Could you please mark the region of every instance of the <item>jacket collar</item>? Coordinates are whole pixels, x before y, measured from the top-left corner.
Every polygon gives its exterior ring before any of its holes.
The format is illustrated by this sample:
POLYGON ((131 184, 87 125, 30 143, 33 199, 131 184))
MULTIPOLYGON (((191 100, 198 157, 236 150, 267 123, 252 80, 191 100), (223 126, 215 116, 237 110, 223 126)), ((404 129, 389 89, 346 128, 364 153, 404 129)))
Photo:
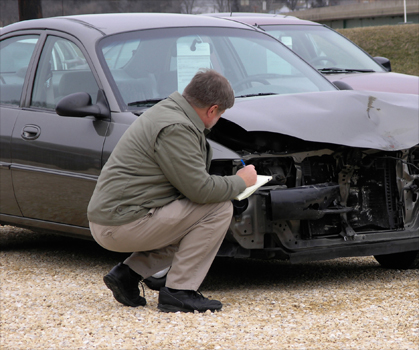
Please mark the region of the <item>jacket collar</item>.
POLYGON ((178 92, 176 91, 171 94, 168 98, 172 99, 174 102, 180 106, 187 116, 197 128, 197 129, 206 134, 207 134, 205 126, 203 122, 196 112, 186 99, 178 92))

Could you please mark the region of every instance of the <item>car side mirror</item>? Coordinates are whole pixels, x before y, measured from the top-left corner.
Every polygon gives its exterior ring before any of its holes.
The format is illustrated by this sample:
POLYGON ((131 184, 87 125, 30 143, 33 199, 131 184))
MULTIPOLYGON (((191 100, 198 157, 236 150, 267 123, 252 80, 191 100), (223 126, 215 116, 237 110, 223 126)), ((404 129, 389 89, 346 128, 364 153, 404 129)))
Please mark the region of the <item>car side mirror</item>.
POLYGON ((333 84, 340 90, 353 90, 353 89, 350 85, 345 82, 341 81, 334 81, 333 84))
POLYGON ((373 59, 378 63, 384 67, 388 72, 391 72, 391 65, 390 60, 384 57, 374 57, 373 59))
POLYGON ((61 116, 74 117, 80 117, 93 116, 100 119, 110 118, 110 109, 106 100, 103 90, 98 90, 97 104, 92 104, 92 100, 90 95, 85 92, 79 92, 71 94, 61 99, 56 106, 55 110, 57 114, 61 116))

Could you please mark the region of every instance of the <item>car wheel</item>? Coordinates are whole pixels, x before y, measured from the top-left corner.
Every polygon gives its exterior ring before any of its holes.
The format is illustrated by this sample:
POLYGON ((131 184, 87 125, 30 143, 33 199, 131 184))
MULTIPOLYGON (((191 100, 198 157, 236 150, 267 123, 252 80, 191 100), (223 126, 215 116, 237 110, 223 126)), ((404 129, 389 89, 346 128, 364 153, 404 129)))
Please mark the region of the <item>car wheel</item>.
POLYGON ((147 286, 148 287, 153 290, 159 291, 161 287, 164 287, 166 283, 166 277, 170 267, 169 267, 143 280, 143 281, 147 286))
POLYGON ((381 255, 375 255, 374 258, 379 262, 381 266, 385 268, 400 269, 410 269, 419 268, 419 250, 417 251, 412 251, 397 253, 381 255))

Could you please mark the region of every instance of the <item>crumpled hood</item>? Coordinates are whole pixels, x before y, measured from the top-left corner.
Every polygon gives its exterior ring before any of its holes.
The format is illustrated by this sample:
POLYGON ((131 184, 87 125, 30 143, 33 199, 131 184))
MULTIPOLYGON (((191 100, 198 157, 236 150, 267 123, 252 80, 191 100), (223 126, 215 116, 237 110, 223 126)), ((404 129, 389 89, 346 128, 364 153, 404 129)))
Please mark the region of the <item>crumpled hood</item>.
POLYGON ((389 93, 346 90, 342 91, 321 92, 287 95, 268 96, 251 98, 237 98, 234 106, 223 114, 224 118, 239 125, 247 131, 264 131, 275 132, 296 137, 308 141, 330 143, 362 148, 370 148, 384 150, 396 150, 407 149, 419 143, 419 96, 389 93))
POLYGON ((371 91, 389 92, 409 94, 419 94, 419 77, 415 76, 391 72, 374 72, 372 73, 358 73, 336 74, 328 74, 324 76, 332 82, 337 81, 342 81, 350 85, 354 90, 371 91))

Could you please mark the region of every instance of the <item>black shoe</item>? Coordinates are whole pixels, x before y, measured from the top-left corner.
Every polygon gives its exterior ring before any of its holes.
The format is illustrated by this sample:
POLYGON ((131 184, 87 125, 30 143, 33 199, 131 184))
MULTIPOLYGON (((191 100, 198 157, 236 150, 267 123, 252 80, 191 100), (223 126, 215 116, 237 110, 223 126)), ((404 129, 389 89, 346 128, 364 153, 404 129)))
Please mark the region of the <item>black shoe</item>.
MULTIPOLYGON (((128 267, 130 266, 120 263, 112 269, 103 279, 106 285, 113 293, 114 298, 123 305, 135 307, 140 306, 146 306, 146 299, 140 295, 139 286, 138 288, 139 283, 143 278, 128 267)), ((143 289, 143 295, 144 293, 144 287, 143 289)))
POLYGON ((170 289, 166 287, 161 287, 159 294, 159 300, 158 309, 164 312, 176 312, 180 311, 185 312, 195 312, 193 311, 204 312, 208 310, 212 312, 221 310, 222 306, 222 302, 215 300, 210 300, 206 298, 199 292, 191 290, 178 290, 170 289))

